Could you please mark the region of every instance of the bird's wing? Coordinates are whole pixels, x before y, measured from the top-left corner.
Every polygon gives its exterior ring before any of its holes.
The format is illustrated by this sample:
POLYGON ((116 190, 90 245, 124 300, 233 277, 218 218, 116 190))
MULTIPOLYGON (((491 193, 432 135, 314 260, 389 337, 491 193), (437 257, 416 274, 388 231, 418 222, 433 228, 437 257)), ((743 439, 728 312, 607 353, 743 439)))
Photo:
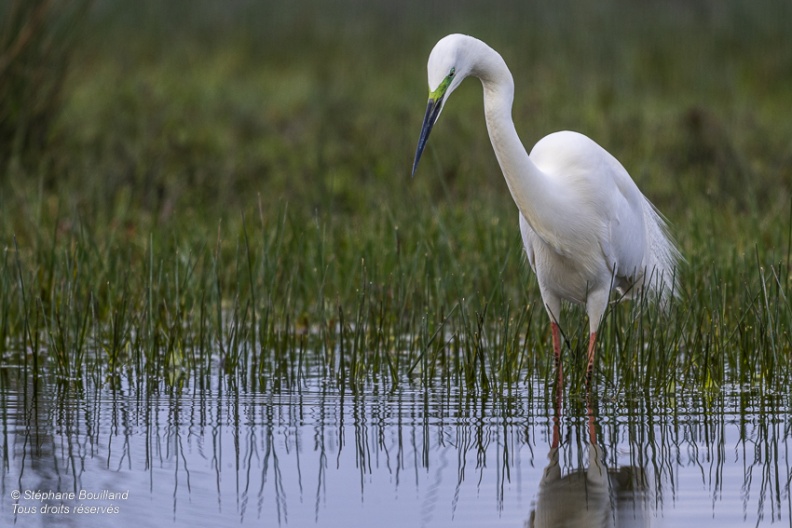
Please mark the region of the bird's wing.
POLYGON ((650 202, 640 191, 623 166, 612 156, 603 149, 607 175, 611 177, 616 190, 612 195, 609 220, 611 249, 613 257, 618 264, 617 275, 629 284, 639 284, 656 292, 662 299, 677 292, 675 268, 680 257, 679 253, 668 233, 665 221, 650 202))
POLYGON ((627 247, 623 248, 617 239, 624 236, 628 226, 634 225, 629 184, 631 180, 621 165, 599 145, 584 135, 575 132, 563 131, 548 135, 537 143, 531 153, 531 159, 556 186, 561 199, 557 202, 552 221, 546 224, 543 232, 532 226, 542 240, 557 253, 586 269, 589 276, 605 280, 615 268, 627 247))
POLYGON ((623 166, 612 156, 603 149, 603 171, 613 183, 613 190, 609 195, 609 204, 606 208, 610 238, 610 250, 617 267, 616 274, 634 282, 641 273, 647 249, 646 231, 644 213, 644 205, 645 199, 623 166))

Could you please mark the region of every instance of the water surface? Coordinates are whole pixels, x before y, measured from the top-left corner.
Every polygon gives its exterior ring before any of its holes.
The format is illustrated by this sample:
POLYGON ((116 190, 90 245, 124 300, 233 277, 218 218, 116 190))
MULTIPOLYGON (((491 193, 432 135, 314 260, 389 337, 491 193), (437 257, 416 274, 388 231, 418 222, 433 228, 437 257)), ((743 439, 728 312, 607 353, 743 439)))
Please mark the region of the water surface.
POLYGON ((302 379, 300 386, 257 392, 242 389, 222 379, 192 380, 181 388, 88 380, 72 386, 35 384, 14 372, 6 376, 2 393, 0 517, 1 526, 184 526, 384 527, 425 526, 554 526, 563 521, 582 526, 757 526, 790 524, 790 440, 789 397, 736 389, 704 394, 644 395, 565 395, 559 400, 541 380, 518 384, 505 394, 461 394, 445 386, 429 389, 407 384, 393 389, 339 387, 322 378, 302 379))

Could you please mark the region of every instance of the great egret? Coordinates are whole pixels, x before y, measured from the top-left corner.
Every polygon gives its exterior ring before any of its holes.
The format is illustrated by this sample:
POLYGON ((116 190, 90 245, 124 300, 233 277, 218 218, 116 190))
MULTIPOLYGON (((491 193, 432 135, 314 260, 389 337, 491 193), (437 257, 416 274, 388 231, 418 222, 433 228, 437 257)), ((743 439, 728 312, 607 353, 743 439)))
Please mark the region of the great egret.
POLYGON ((484 42, 467 35, 453 34, 441 39, 432 50, 428 62, 429 99, 412 170, 414 175, 429 135, 449 96, 467 76, 478 77, 483 85, 485 117, 490 140, 509 189, 519 211, 519 224, 528 260, 537 277, 543 302, 550 319, 555 360, 560 369, 561 346, 559 325, 562 300, 585 304, 590 326, 587 373, 589 378, 594 364, 597 332, 613 290, 626 297, 634 297, 643 289, 663 304, 676 292, 675 268, 680 255, 668 234, 666 224, 654 207, 642 194, 622 165, 597 143, 581 133, 566 131, 553 133, 540 140, 528 154, 518 136, 511 115, 514 93, 513 77, 502 57, 484 42))

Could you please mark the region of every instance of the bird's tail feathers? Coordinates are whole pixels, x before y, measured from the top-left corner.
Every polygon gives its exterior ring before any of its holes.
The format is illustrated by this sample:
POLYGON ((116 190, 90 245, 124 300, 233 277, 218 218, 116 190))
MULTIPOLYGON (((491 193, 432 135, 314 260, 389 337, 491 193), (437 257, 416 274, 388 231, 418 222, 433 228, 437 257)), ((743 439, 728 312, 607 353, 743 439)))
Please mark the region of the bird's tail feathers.
POLYGON ((644 264, 645 268, 644 282, 644 288, 663 310, 667 310, 673 300, 679 296, 680 288, 678 270, 680 262, 685 261, 669 233, 666 220, 649 201, 645 199, 643 209, 648 247, 647 260, 644 264))

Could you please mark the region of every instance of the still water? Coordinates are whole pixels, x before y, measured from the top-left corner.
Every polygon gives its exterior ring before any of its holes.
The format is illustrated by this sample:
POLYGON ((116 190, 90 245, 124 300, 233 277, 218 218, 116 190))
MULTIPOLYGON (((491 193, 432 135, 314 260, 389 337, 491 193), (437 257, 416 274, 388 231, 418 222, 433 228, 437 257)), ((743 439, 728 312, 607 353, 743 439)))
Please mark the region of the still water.
POLYGON ((181 389, 141 389, 139 385, 83 382, 79 387, 36 385, 14 374, 2 389, 0 526, 191 526, 375 527, 688 526, 790 526, 790 443, 789 395, 763 395, 745 390, 667 396, 600 394, 596 399, 567 394, 559 398, 541 380, 515 385, 507 394, 462 396, 447 387, 433 389, 405 386, 389 390, 340 388, 321 378, 303 380, 300 387, 253 393, 218 380, 181 389))

